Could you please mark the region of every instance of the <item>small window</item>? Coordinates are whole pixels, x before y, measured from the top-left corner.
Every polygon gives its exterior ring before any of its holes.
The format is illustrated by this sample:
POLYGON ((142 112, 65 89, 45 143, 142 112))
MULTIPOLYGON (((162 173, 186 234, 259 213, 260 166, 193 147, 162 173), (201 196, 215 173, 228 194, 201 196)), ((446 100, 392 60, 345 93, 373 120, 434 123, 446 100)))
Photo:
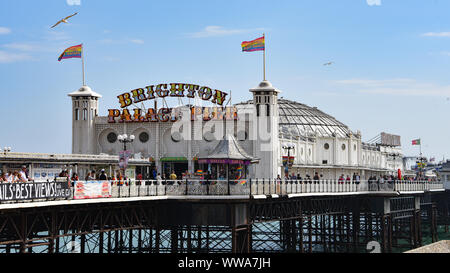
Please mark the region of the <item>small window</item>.
POLYGON ((327 150, 329 149, 329 144, 327 143, 324 144, 324 149, 327 150))
POLYGON ((87 120, 87 113, 88 115, 87 110, 86 108, 84 109, 83 110, 83 120, 87 120))
POLYGON ((181 134, 178 132, 174 132, 171 136, 171 138, 173 142, 177 142, 181 141, 181 134))
POLYGON ((149 134, 147 132, 143 132, 139 134, 139 139, 142 143, 146 143, 149 139, 149 134))
POLYGON ((75 120, 79 120, 79 110, 77 107, 75 110, 74 117, 75 115, 75 120))
POLYGON ((323 164, 327 164, 328 163, 327 160, 323 160, 322 163, 323 164))
POLYGON ((355 152, 357 149, 357 147, 355 143, 353 147, 354 149, 355 152))
POLYGON ((341 147, 343 151, 344 150, 346 149, 346 145, 344 144, 343 143, 341 147))
POLYGON ((107 139, 109 143, 115 143, 117 140, 117 134, 113 132, 111 132, 107 135, 107 139))

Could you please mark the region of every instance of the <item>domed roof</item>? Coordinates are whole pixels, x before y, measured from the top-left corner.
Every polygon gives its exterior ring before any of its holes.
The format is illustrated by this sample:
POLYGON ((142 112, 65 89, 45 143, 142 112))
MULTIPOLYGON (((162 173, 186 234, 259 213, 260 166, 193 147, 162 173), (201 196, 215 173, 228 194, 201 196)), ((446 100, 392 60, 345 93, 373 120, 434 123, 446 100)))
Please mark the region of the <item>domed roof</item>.
MULTIPOLYGON (((323 112, 315 107, 311 107, 301 103, 281 98, 278 99, 279 125, 280 133, 281 133, 287 136, 306 136, 315 135, 325 137, 332 137, 335 135, 339 137, 347 137, 352 133, 347 126, 333 117, 323 112)), ((249 101, 238 104, 236 105, 253 104, 253 100, 249 100, 249 101)))

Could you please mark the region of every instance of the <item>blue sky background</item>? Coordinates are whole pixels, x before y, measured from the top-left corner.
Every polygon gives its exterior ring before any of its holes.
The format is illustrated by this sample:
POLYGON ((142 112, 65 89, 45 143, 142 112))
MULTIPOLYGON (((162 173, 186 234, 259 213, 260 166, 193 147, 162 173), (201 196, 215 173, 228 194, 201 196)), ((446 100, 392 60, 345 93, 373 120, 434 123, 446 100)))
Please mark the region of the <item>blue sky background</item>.
POLYGON ((401 135, 405 155, 418 155, 418 147, 410 145, 412 139, 421 138, 423 154, 439 159, 450 157, 450 78, 448 74, 450 66, 450 1, 438 0, 395 0, 233 1, 61 0, 0 0, 0 86, 2 133, 0 137, 0 147, 11 146, 15 152, 71 153, 71 101, 67 94, 81 87, 81 61, 77 59, 56 61, 65 48, 84 43, 87 85, 103 96, 100 102, 100 115, 106 115, 107 108, 118 108, 117 95, 145 85, 169 82, 185 82, 202 84, 225 91, 231 90, 234 103, 251 99, 248 89, 257 85, 262 79, 262 52, 241 53, 240 42, 266 35, 266 78, 282 91, 282 97, 317 107, 346 124, 354 131, 361 130, 364 140, 368 140, 383 131, 401 135), (80 13, 65 24, 49 29, 55 22, 74 12, 80 13), (335 63, 330 66, 323 66, 330 61, 335 63))

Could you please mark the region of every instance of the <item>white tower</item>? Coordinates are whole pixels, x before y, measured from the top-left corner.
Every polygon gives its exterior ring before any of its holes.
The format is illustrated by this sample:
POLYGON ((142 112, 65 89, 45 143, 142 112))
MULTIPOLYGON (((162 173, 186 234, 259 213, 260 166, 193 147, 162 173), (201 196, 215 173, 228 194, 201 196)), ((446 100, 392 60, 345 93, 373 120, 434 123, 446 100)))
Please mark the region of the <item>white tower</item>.
POLYGON ((256 87, 249 90, 253 93, 253 103, 255 106, 254 121, 255 131, 255 138, 254 145, 255 156, 260 159, 260 163, 255 165, 255 178, 266 178, 275 179, 279 173, 281 176, 279 165, 281 154, 280 155, 279 138, 279 130, 278 125, 279 121, 278 106, 278 95, 281 91, 273 87, 269 81, 264 80, 256 87))
POLYGON ((101 95, 95 92, 88 86, 83 86, 78 90, 67 95, 72 97, 72 111, 73 115, 72 124, 72 154, 96 154, 94 119, 98 114, 98 99, 102 97, 101 95))

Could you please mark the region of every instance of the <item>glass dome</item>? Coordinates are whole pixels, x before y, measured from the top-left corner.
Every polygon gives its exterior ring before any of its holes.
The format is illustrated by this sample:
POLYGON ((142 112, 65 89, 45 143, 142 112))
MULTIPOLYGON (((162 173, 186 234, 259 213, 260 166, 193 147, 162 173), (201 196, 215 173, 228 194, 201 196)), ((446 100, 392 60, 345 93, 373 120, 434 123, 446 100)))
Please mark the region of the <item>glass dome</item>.
MULTIPOLYGON (((331 137, 335 136, 342 137, 348 137, 351 132, 348 126, 340 122, 333 117, 323 112, 315 107, 311 107, 297 102, 281 98, 278 99, 279 111, 279 125, 280 133, 286 137, 293 136, 302 136, 306 137, 313 136, 331 137)), ((236 105, 253 104, 253 100, 248 101, 236 105)))

